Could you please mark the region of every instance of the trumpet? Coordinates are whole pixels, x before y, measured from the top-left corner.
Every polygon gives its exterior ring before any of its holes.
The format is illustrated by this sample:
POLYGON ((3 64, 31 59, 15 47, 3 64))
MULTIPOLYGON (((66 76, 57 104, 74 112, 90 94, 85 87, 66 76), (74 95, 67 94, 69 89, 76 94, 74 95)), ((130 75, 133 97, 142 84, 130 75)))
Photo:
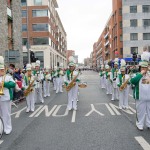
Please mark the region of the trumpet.
POLYGON ((0 90, 0 95, 4 95, 4 86, 5 76, 6 76, 5 74, 2 82, 2 86, 0 90))

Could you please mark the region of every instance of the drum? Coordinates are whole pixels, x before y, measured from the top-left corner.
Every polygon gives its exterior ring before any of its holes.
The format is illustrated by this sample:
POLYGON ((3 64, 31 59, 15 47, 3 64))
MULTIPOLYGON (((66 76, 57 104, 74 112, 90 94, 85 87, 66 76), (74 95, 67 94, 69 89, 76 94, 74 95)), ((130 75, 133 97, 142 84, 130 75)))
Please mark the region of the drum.
POLYGON ((2 118, 0 116, 0 138, 1 140, 4 130, 4 126, 2 118))

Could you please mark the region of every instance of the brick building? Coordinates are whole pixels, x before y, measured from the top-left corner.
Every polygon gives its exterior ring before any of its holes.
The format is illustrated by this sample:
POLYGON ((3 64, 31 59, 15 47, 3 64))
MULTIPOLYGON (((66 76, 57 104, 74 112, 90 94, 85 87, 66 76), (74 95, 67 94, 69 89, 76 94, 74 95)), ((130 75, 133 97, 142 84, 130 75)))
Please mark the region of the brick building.
POLYGON ((0 5, 0 31, 3 31, 1 32, 0 33, 0 55, 3 55, 5 58, 5 64, 7 65, 11 63, 14 63, 22 67, 23 63, 22 47, 21 28, 22 24, 21 23, 21 4, 20 0, 1 0, 0 5))
POLYGON ((28 62, 27 55, 27 50, 26 46, 29 42, 30 50, 34 52, 36 57, 41 61, 41 67, 45 67, 48 66, 52 68, 55 66, 59 66, 61 62, 65 65, 63 66, 66 67, 66 50, 67 48, 66 33, 58 13, 56 9, 58 8, 58 5, 56 0, 21 0, 22 4, 22 40, 24 55, 24 62, 28 62))

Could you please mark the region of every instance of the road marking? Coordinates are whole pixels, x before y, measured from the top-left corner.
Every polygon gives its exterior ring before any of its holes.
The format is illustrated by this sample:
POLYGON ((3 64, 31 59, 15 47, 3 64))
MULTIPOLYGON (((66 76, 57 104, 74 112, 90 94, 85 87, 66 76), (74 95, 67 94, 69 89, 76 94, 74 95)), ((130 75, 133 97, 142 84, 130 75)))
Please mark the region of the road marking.
POLYGON ((73 110, 72 121, 70 121, 74 123, 75 121, 76 116, 76 112, 77 111, 73 110))
POLYGON ((52 114, 55 109, 56 109, 57 105, 54 105, 52 109, 49 111, 48 110, 48 105, 46 105, 33 117, 38 117, 42 112, 43 111, 45 110, 45 116, 48 117, 52 114))
POLYGON ((57 117, 63 117, 68 115, 69 111, 67 108, 66 106, 66 110, 64 114, 62 115, 57 115, 57 114, 59 110, 62 106, 63 105, 58 105, 54 112, 53 112, 52 116, 57 117))
POLYGON ((40 105, 39 108, 34 111, 29 117, 33 117, 37 112, 38 114, 38 112, 43 106, 44 105, 40 105))
POLYGON ((91 112, 95 112, 94 111, 100 115, 103 116, 105 115, 96 110, 93 104, 91 104, 91 111, 84 116, 89 116, 89 115, 93 113, 91 112))
POLYGON ((129 108, 132 112, 136 113, 136 110, 129 106, 129 108))
POLYGON ((20 110, 11 114, 12 115, 16 114, 15 118, 18 118, 20 115, 22 111, 26 109, 26 107, 25 107, 20 110))
POLYGON ((139 137, 135 137, 136 141, 140 144, 143 149, 144 150, 150 150, 150 146, 148 142, 141 136, 137 136, 139 137))
POLYGON ((121 115, 120 112, 117 109, 119 109, 119 107, 115 105, 113 105, 112 103, 109 103, 110 106, 111 106, 111 108, 114 110, 115 113, 116 113, 117 115, 121 115), (116 108, 117 108, 117 109, 116 108))
POLYGON ((3 142, 3 140, 0 140, 0 144, 4 143, 3 142))
POLYGON ((108 104, 105 104, 111 115, 115 115, 115 114, 111 108, 108 104))

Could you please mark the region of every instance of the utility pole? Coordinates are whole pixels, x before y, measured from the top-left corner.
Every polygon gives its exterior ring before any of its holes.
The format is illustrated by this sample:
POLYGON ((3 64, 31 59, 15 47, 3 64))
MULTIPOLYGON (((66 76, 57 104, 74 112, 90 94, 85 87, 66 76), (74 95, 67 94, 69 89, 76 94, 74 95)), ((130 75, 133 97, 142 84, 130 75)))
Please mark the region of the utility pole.
POLYGON ((31 61, 30 60, 30 49, 29 51, 30 47, 29 32, 29 26, 28 15, 29 17, 28 12, 28 0, 26 2, 26 10, 27 14, 26 12, 27 17, 26 15, 27 28, 27 44, 26 49, 27 47, 28 60, 29 65, 31 61))

